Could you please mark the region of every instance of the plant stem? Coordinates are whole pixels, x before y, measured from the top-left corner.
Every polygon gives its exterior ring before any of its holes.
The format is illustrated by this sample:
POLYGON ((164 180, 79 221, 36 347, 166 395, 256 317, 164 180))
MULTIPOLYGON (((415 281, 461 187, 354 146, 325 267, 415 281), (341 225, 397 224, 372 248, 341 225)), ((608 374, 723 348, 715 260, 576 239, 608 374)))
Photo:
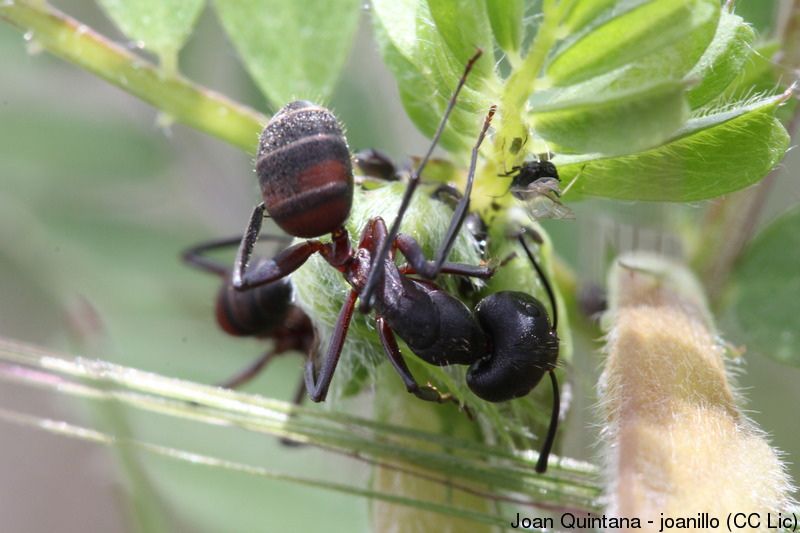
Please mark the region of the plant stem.
POLYGON ((552 0, 546 0, 543 6, 543 20, 523 61, 514 68, 505 85, 500 104, 500 125, 495 139, 493 158, 482 168, 480 178, 476 180, 476 190, 474 206, 478 211, 484 211, 494 204, 504 205, 510 201, 506 190, 508 186, 507 180, 500 180, 495 177, 508 168, 517 164, 523 159, 526 151, 522 150, 515 154, 511 154, 512 160, 508 162, 506 156, 515 138, 526 139, 528 135, 528 126, 522 121, 527 109, 526 101, 534 89, 536 80, 543 67, 548 54, 558 38, 558 27, 563 14, 564 4, 558 4, 552 0))
POLYGON ((250 153, 254 153, 258 133, 269 117, 231 100, 220 94, 193 83, 175 72, 168 72, 143 59, 43 2, 28 2, 17 0, 0 3, 0 17, 23 32, 46 50, 93 73, 154 106, 178 121, 226 141, 250 153))

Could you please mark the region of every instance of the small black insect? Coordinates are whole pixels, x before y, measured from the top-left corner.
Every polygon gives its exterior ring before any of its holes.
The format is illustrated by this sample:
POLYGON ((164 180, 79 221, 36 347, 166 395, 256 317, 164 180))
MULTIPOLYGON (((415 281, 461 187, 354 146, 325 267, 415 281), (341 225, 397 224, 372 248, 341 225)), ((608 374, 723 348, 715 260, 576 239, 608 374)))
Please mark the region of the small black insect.
MULTIPOLYGON (((236 237, 200 243, 184 251, 182 257, 187 264, 220 277, 223 281, 216 298, 215 314, 218 324, 226 333, 236 336, 249 336, 272 340, 272 347, 249 366, 217 385, 226 388, 237 388, 255 378, 276 356, 295 352, 310 354, 316 347, 315 330, 308 316, 298 307, 292 304, 292 288, 287 278, 263 285, 246 292, 236 291, 232 283, 231 270, 206 255, 210 252, 238 245, 242 237, 236 237)), ((301 377, 294 396, 294 403, 300 403, 305 395, 304 381, 301 377)), ((267 235, 262 239, 286 242, 286 238, 267 235)))
POLYGON ((562 191, 560 185, 560 179, 556 165, 544 155, 535 160, 525 162, 521 165, 512 167, 511 170, 499 175, 505 177, 513 177, 509 190, 515 198, 523 201, 527 212, 534 221, 545 218, 566 219, 574 218, 574 213, 560 201, 562 191))

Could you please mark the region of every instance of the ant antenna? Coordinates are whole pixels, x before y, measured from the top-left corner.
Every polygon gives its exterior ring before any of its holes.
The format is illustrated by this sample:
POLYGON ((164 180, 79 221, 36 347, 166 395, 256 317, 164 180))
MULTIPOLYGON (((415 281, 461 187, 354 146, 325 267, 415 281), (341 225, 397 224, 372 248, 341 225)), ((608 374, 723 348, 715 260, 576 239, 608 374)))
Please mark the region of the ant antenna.
POLYGON ((360 295, 359 310, 363 313, 368 312, 371 308, 372 293, 379 277, 383 274, 384 264, 390 248, 393 244, 399 231, 399 227, 403 217, 410 203, 411 198, 420 181, 420 177, 442 135, 448 119, 455 105, 458 95, 465 84, 468 75, 475 63, 483 53, 481 49, 477 49, 474 55, 469 59, 462 75, 449 101, 427 152, 414 172, 411 176, 396 217, 386 238, 382 243, 375 256, 370 274, 360 295))
POLYGON ((548 295, 551 304, 553 321, 551 330, 556 331, 557 329, 558 321, 557 306, 553 290, 546 276, 526 243, 522 232, 517 237, 525 252, 537 272, 548 295))
MULTIPOLYGON (((537 473, 545 473, 549 457, 554 442, 558 424, 560 412, 560 397, 557 379, 553 369, 549 369, 548 372, 551 381, 553 393, 553 404, 550 422, 545 440, 539 453, 539 457, 535 469, 537 473)), ((552 331, 556 331, 558 322, 556 302, 552 288, 548 280, 525 241, 523 233, 519 233, 518 239, 524 250, 537 272, 543 284, 551 303, 553 320, 552 327, 552 331)))
POLYGON ((539 455, 535 469, 537 473, 543 473, 546 471, 549 457, 554 443, 560 412, 560 398, 558 384, 554 370, 549 370, 548 373, 550 376, 553 392, 553 406, 551 414, 551 419, 546 437, 541 449, 539 455))

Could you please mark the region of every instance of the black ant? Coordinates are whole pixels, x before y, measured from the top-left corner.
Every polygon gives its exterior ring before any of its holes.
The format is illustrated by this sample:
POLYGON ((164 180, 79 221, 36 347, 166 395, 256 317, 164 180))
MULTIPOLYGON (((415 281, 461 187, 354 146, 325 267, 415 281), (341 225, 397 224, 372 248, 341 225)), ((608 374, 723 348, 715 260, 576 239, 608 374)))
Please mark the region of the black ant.
MULTIPOLYGON (((216 298, 215 313, 218 324, 226 333, 236 336, 250 336, 273 340, 272 348, 244 369, 217 385, 226 388, 237 388, 253 379, 277 356, 290 352, 312 353, 316 344, 315 331, 310 319, 300 308, 292 304, 292 288, 288 279, 281 279, 244 292, 235 290, 232 283, 231 270, 206 256, 209 252, 238 245, 242 237, 237 237, 200 243, 184 251, 181 256, 187 264, 221 277, 223 281, 216 298)), ((300 379, 292 401, 298 405, 305 396, 304 380, 300 379)), ((261 239, 287 242, 287 238, 268 235, 261 239)))
MULTIPOLYGON (((506 291, 495 293, 477 303, 474 315, 465 305, 430 281, 441 273, 480 278, 491 278, 493 268, 444 262, 467 215, 479 150, 495 111, 494 105, 487 115, 472 151, 465 192, 454 212, 445 237, 433 261, 427 259, 416 239, 398 232, 399 225, 468 74, 482 52, 478 51, 469 61, 448 104, 428 152, 412 174, 391 231, 380 216, 369 219, 354 250, 344 225, 349 216, 353 195, 353 173, 346 140, 334 115, 325 108, 303 101, 289 103, 270 120, 261 136, 256 166, 264 201, 254 209, 241 243, 233 269, 232 282, 235 289, 245 291, 284 279, 317 252, 344 276, 351 288, 340 312, 318 375, 313 358, 306 362, 305 381, 310 398, 318 403, 326 398, 359 297, 364 312, 374 305, 378 334, 387 357, 411 393, 426 401, 454 401, 450 395, 443 394, 430 385, 419 385, 408 368, 395 339, 395 333, 424 361, 441 367, 453 364, 469 365, 466 384, 479 398, 496 403, 526 395, 548 371, 554 388, 553 416, 536 471, 544 472, 555 433, 558 415, 558 388, 553 372, 558 354, 559 342, 556 332, 555 303, 547 278, 542 277, 554 308, 554 324, 551 328, 546 311, 540 302, 526 293, 506 291), (286 248, 271 259, 249 266, 254 245, 258 239, 265 210, 284 231, 296 237, 313 238, 331 233, 331 242, 310 239, 286 248), (398 250, 409 263, 400 268, 393 261, 398 250), (412 278, 413 273, 428 279, 412 278)), ((520 240, 540 275, 544 275, 520 235, 520 240)))

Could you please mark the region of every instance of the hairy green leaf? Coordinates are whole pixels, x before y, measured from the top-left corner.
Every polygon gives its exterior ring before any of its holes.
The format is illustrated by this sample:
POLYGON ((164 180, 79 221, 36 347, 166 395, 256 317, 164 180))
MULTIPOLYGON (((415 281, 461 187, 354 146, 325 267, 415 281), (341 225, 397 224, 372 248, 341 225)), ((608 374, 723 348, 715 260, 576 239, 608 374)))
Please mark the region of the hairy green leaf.
POLYGON ((692 108, 697 108, 709 102, 719 95, 740 73, 745 62, 750 55, 754 33, 751 27, 743 22, 742 18, 725 11, 721 15, 715 36, 703 55, 695 66, 687 75, 687 80, 699 80, 698 84, 691 89, 688 94, 689 101, 692 108))
MULTIPOLYGON (((395 75, 403 104, 410 117, 423 133, 432 136, 466 64, 466 60, 459 59, 451 52, 434 20, 427 3, 410 0, 399 2, 392 0, 374 0, 373 7, 376 35, 385 61, 395 75)), ((488 52, 479 60, 469 77, 442 137, 442 145, 449 150, 456 152, 465 150, 473 143, 481 123, 481 116, 487 111, 491 101, 490 90, 486 78, 491 74, 493 62, 488 52)), ((460 53, 472 55, 475 50, 474 44, 465 42, 460 53)), ((457 36, 449 35, 455 47, 462 40, 457 36)), ((441 15, 442 27, 448 27, 447 16, 441 15)))
MULTIPOLYGON (((463 66, 475 53, 477 49, 483 49, 490 57, 493 46, 492 34, 485 6, 472 0, 428 0, 428 6, 434 22, 438 31, 457 63, 463 66)), ((481 78, 488 77, 493 71, 493 61, 481 61, 475 65, 472 75, 481 78)))
POLYGON ((688 109, 684 95, 684 84, 673 81, 647 85, 627 90, 609 91, 609 80, 602 76, 576 86, 537 93, 532 100, 533 116, 536 132, 549 142, 556 151, 578 153, 597 152, 609 155, 630 153, 658 145, 670 137, 688 119, 688 109))
POLYGON ((97 0, 108 15, 126 36, 160 56, 163 61, 172 61, 189 36, 205 4, 205 0, 97 0))
POLYGON ((797 296, 800 292, 800 277, 797 272, 800 261, 800 209, 794 208, 762 231, 750 245, 737 265, 732 281, 732 305, 727 315, 737 326, 729 329, 738 333, 739 339, 747 343, 748 349, 756 351, 785 363, 800 366, 800 315, 798 311, 797 296))
POLYGON ((523 0, 486 0, 486 8, 488 12, 489 19, 493 33, 498 45, 505 51, 514 53, 519 51, 521 45, 523 32, 522 28, 525 6, 523 0))
POLYGON ((778 83, 778 75, 776 66, 773 62, 773 57, 781 50, 781 43, 777 41, 772 41, 765 43, 761 43, 751 49, 748 57, 736 77, 724 92, 724 98, 732 100, 746 98, 754 92, 764 92, 774 90, 778 83))
POLYGON ((359 18, 361 2, 357 0, 240 0, 234 1, 216 0, 214 4, 227 34, 236 48, 245 66, 263 93, 275 108, 299 98, 323 101, 332 93, 335 83, 349 53, 359 18))
POLYGON ((711 198, 743 188, 758 181, 781 160, 790 141, 785 129, 774 117, 775 109, 786 97, 779 96, 762 99, 728 111, 723 111, 690 120, 668 143, 653 149, 623 157, 609 158, 593 155, 570 158, 566 157, 556 163, 560 165, 562 180, 568 182, 580 172, 580 176, 569 193, 633 200, 686 202, 711 198))
POLYGON ((758 33, 763 36, 773 32, 778 21, 776 15, 778 13, 780 0, 742 0, 735 3, 735 9, 736 13, 753 26, 758 33))
POLYGON ((714 0, 653 0, 646 2, 624 2, 567 41, 551 60, 545 72, 554 85, 572 84, 639 60, 653 53, 661 69, 673 69, 667 58, 686 61, 686 50, 695 50, 696 56, 689 59, 693 65, 711 39, 719 12, 719 4, 714 0))

